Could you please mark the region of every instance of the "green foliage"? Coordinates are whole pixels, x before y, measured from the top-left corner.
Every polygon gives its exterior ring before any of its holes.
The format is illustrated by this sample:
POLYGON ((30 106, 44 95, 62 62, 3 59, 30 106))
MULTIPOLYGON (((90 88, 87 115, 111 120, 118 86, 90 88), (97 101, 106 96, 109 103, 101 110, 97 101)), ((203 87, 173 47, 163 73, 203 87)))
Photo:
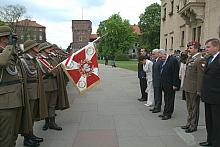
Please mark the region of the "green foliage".
POLYGON ((146 8, 144 13, 140 15, 140 17, 139 26, 142 33, 140 41, 140 46, 151 50, 157 48, 159 48, 160 44, 160 30, 161 12, 161 7, 159 4, 155 3, 147 7, 146 8))
POLYGON ((5 24, 0 18, 0 26, 4 25, 5 24))
POLYGON ((114 14, 106 20, 100 22, 99 27, 97 31, 98 36, 104 36, 98 45, 98 50, 99 48, 98 54, 102 56, 114 56, 118 54, 127 54, 129 50, 132 46, 136 40, 137 37, 133 32, 132 28, 131 28, 128 20, 123 20, 119 14, 114 14))
POLYGON ((117 61, 128 61, 129 59, 129 58, 128 54, 116 54, 115 59, 117 61))

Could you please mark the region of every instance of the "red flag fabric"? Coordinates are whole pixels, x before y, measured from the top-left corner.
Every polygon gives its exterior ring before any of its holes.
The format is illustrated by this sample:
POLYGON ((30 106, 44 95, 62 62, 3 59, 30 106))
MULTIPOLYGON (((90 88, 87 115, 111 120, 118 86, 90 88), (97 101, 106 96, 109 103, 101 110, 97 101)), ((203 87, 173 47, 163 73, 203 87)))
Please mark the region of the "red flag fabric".
POLYGON ((69 78, 74 84, 77 88, 80 93, 85 91, 91 88, 100 82, 99 72, 98 68, 98 64, 97 60, 96 51, 93 43, 88 44, 88 45, 69 56, 67 59, 62 62, 62 66, 65 72, 69 78))

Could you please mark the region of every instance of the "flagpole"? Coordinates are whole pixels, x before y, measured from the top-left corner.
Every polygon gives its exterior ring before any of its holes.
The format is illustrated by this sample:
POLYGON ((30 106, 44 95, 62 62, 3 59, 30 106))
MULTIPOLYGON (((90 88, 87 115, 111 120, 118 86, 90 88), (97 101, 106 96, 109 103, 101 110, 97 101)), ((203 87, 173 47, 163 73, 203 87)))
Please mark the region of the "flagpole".
POLYGON ((52 71, 62 64, 62 62, 61 62, 58 64, 49 71, 52 71))
POLYGON ((108 33, 105 34, 100 37, 99 37, 93 41, 91 42, 94 43, 98 41, 98 40, 106 36, 108 33))

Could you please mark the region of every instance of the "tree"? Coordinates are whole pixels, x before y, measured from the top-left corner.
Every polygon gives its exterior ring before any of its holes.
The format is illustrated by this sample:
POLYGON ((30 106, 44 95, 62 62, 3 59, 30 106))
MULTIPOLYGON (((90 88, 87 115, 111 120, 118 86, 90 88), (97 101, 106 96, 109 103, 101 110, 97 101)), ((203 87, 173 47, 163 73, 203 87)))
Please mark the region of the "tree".
POLYGON ((24 6, 20 5, 16 4, 18 5, 7 5, 3 7, 0 7, 0 19, 1 19, 5 22, 11 27, 14 32, 16 32, 16 25, 19 20, 26 12, 26 8, 24 6))
POLYGON ((0 18, 0 26, 4 25, 4 23, 0 18))
POLYGON ((98 49, 99 49, 98 53, 99 55, 112 57, 117 55, 118 54, 128 54, 128 51, 132 46, 136 40, 136 36, 133 32, 132 28, 131 28, 128 20, 126 20, 122 19, 120 15, 119 14, 114 14, 106 20, 100 22, 99 27, 97 31, 98 36, 104 36, 98 45, 98 49))
POLYGON ((145 12, 141 14, 139 18, 140 18, 139 25, 140 29, 142 33, 140 41, 140 46, 151 50, 160 47, 160 28, 161 12, 161 8, 159 4, 155 3, 151 5, 147 7, 146 6, 145 12))

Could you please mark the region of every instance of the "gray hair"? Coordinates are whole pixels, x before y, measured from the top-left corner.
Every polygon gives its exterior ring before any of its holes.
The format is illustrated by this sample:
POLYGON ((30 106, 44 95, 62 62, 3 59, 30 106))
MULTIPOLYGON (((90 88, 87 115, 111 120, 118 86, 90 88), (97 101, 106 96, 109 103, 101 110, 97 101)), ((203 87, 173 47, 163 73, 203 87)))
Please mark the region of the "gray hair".
POLYGON ((159 49, 159 54, 162 55, 166 55, 167 53, 165 49, 159 49))
POLYGON ((154 52, 158 53, 159 51, 159 49, 153 49, 152 52, 154 52))

